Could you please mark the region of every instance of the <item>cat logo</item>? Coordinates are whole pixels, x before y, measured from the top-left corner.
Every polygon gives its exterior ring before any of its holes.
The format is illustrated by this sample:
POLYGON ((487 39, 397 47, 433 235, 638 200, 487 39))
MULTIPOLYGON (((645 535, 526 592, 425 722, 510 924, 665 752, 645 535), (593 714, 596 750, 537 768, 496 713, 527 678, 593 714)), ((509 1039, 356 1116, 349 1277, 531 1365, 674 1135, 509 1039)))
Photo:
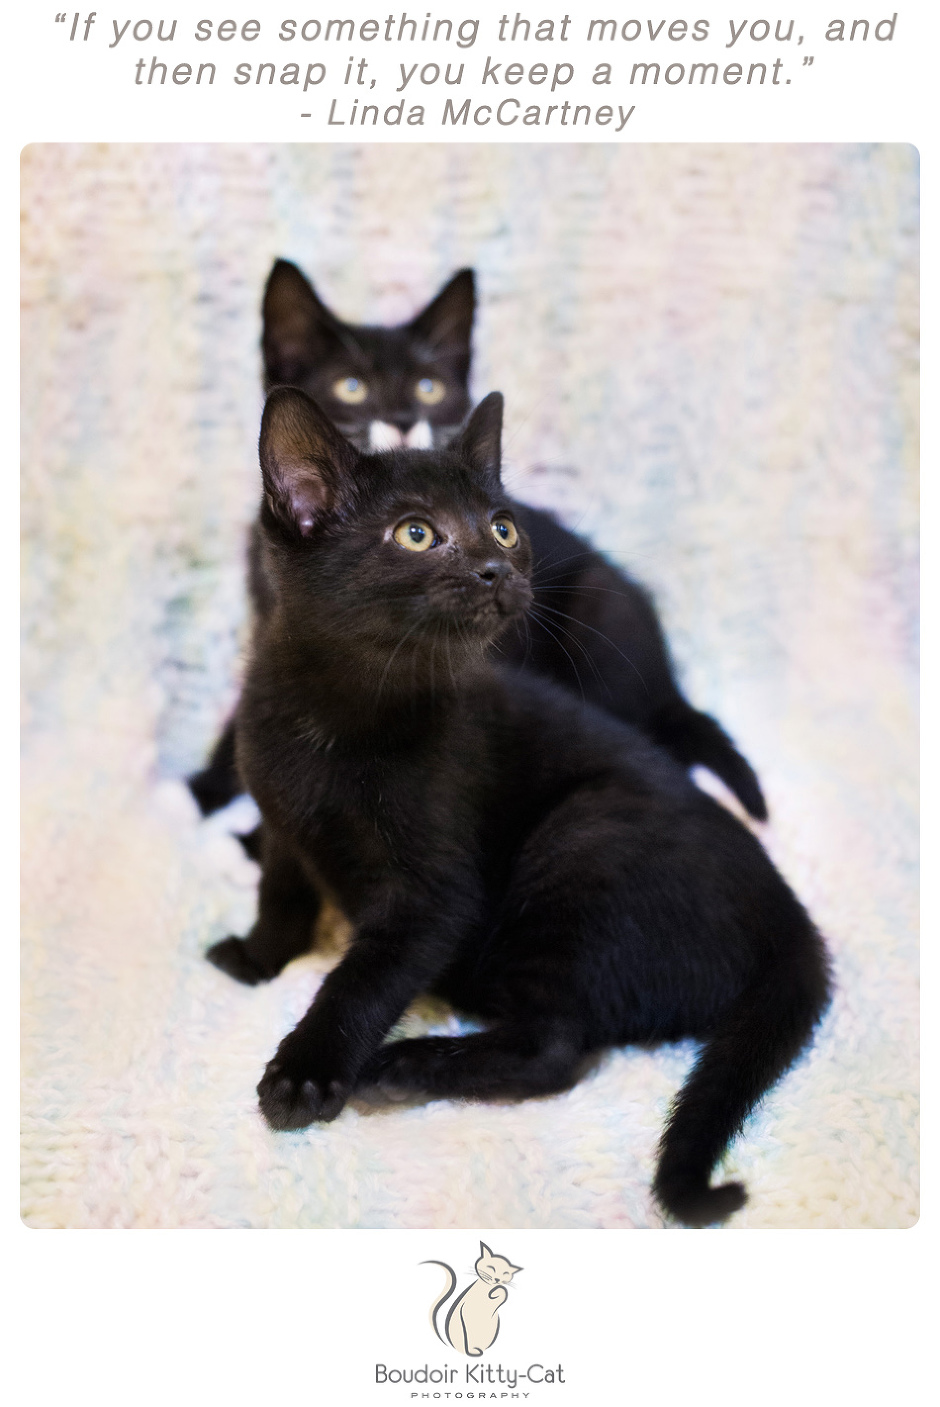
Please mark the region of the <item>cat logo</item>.
POLYGON ((508 1287, 514 1275, 522 1269, 503 1257, 495 1254, 481 1240, 480 1255, 475 1264, 476 1278, 457 1297, 448 1308, 442 1331, 438 1320, 441 1310, 456 1288, 457 1278, 452 1268, 444 1262, 430 1260, 421 1263, 439 1265, 447 1272, 448 1282, 443 1292, 431 1307, 430 1320, 434 1332, 441 1341, 472 1358, 480 1357, 494 1342, 499 1331, 499 1312, 508 1299, 508 1287))

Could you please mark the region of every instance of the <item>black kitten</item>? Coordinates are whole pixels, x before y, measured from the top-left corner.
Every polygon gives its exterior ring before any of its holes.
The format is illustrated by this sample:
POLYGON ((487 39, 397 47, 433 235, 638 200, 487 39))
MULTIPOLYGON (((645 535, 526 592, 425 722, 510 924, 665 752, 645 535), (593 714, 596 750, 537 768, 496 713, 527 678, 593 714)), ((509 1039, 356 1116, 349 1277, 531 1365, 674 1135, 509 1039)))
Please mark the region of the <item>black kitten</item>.
POLYGON ((468 268, 457 273, 424 310, 406 325, 391 327, 344 324, 323 304, 304 275, 291 262, 277 260, 269 277, 263 300, 263 348, 265 389, 278 385, 300 386, 313 396, 337 426, 360 449, 380 450, 406 444, 417 449, 439 444, 461 424, 469 408, 467 384, 475 300, 473 273, 468 268))
MULTIPOLYGON (((534 606, 527 620, 516 624, 499 643, 503 661, 532 670, 574 689, 584 699, 643 729, 686 767, 701 763, 721 778, 754 817, 765 820, 767 809, 755 773, 713 717, 693 709, 679 690, 655 609, 647 592, 544 512, 514 502, 512 511, 532 542, 534 606)), ((269 277, 263 303, 265 386, 295 385, 309 392, 343 433, 362 449, 442 446, 453 435, 469 409, 467 384, 475 303, 473 271, 462 269, 415 319, 397 328, 346 325, 326 308, 302 273, 292 264, 279 259, 269 277)), ((191 789, 205 814, 229 802, 242 789, 234 765, 234 736, 230 725, 218 743, 207 768, 190 779, 191 789)), ((264 582, 252 547, 251 586, 256 608, 264 608, 264 582)))
POLYGON ((284 1038, 258 1085, 261 1108, 272 1128, 293 1129, 336 1117, 353 1090, 415 1091, 434 1096, 500 1098, 551 1094, 575 1083, 587 1060, 605 1046, 699 1037, 705 1044, 664 1133, 654 1191, 666 1212, 692 1226, 721 1221, 745 1202, 741 1185, 708 1186, 712 1169, 752 1106, 801 1051, 828 999, 824 946, 804 911, 747 828, 693 785, 682 768, 641 734, 537 676, 494 665, 488 646, 529 607, 531 549, 499 480, 501 396, 488 396, 449 449, 360 455, 305 393, 284 387, 271 393, 262 420, 260 451, 264 490, 258 535, 269 606, 258 621, 237 722, 237 765, 264 816, 259 917, 247 939, 227 938, 208 953, 214 964, 248 984, 271 978, 309 946, 321 888, 335 895, 354 928, 350 947, 295 1030, 284 1038), (484 1033, 381 1044, 410 1001, 429 990, 489 1023, 484 1033))

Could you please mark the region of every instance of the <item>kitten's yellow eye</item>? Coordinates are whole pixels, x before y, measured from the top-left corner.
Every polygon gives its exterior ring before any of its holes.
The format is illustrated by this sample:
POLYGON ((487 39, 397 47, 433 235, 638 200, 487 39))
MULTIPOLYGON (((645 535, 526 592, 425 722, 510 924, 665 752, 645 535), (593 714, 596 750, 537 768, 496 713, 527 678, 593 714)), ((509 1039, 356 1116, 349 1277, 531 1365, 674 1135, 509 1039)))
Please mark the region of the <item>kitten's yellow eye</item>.
POLYGON ((399 524, 394 531, 393 537, 397 544, 412 552, 424 552, 433 546, 437 540, 433 529, 426 521, 414 519, 399 524))
POLYGON ((442 401, 446 393, 446 387, 441 380, 426 377, 418 381, 415 387, 415 397, 423 405, 436 405, 442 401))
POLYGON ((516 546, 519 540, 519 536, 514 524, 510 518, 502 516, 492 520, 491 529, 494 536, 501 546, 508 548, 512 548, 516 546))
POLYGON ((333 384, 332 392, 338 399, 346 404, 353 405, 361 404, 366 398, 368 394, 368 388, 365 382, 354 376, 350 376, 336 380, 333 384))

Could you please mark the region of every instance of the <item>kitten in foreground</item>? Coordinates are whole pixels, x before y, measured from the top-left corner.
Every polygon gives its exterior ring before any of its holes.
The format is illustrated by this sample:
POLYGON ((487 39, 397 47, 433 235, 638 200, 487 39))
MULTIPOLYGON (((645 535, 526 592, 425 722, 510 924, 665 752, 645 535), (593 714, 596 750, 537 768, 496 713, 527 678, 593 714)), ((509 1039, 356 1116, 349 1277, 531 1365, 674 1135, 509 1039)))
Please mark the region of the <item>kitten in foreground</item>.
MULTIPOLYGON (((721 778, 755 819, 766 819, 767 809, 755 774, 714 718, 693 708, 680 691, 650 595, 546 512, 512 502, 513 514, 532 544, 534 606, 525 619, 511 623, 498 644, 502 661, 563 683, 582 698, 641 728, 686 767, 701 763, 721 778)), ((444 447, 469 411, 468 380, 475 301, 473 271, 461 270, 411 322, 398 327, 366 327, 343 323, 322 302, 296 266, 278 259, 269 278, 263 302, 263 346, 266 387, 295 384, 310 393, 346 437, 362 449, 444 447)), ((227 727, 207 767, 189 781, 204 814, 226 804, 243 789, 234 764, 234 728, 227 727)), ((265 609, 263 579, 257 567, 257 531, 251 546, 250 589, 256 611, 265 609)))
POLYGON ((802 1050, 829 998, 825 950, 805 912, 748 829, 692 784, 683 768, 640 733, 543 679, 494 664, 488 646, 530 606, 531 549, 500 482, 501 396, 489 395, 448 450, 360 454, 303 391, 282 387, 268 397, 259 438, 263 488, 258 544, 269 606, 258 620, 237 722, 237 765, 263 815, 259 918, 246 939, 227 938, 208 952, 215 965, 247 984, 269 979, 308 947, 322 892, 334 895, 353 927, 352 942, 296 1028, 281 1043, 258 1085, 261 1110, 272 1128, 288 1130, 337 1117, 351 1093, 497 1099, 553 1094, 575 1084, 588 1061, 605 1047, 695 1037, 704 1042, 699 1060, 676 1101, 663 1137, 654 1188, 663 1210, 691 1226, 722 1221, 746 1201, 740 1184, 709 1187, 711 1171, 752 1107, 802 1050), (480 1034, 383 1042, 409 1003, 429 991, 488 1023, 480 1034))
POLYGON ((448 1282, 443 1292, 432 1306, 430 1318, 433 1329, 439 1339, 471 1357, 478 1357, 493 1344, 499 1332, 499 1311, 509 1297, 507 1287, 522 1268, 514 1265, 504 1257, 494 1254, 481 1240, 479 1257, 475 1263, 476 1278, 452 1303, 445 1318, 443 1334, 438 1323, 439 1312, 456 1288, 456 1274, 447 1263, 436 1261, 423 1262, 440 1266, 448 1272, 448 1282))

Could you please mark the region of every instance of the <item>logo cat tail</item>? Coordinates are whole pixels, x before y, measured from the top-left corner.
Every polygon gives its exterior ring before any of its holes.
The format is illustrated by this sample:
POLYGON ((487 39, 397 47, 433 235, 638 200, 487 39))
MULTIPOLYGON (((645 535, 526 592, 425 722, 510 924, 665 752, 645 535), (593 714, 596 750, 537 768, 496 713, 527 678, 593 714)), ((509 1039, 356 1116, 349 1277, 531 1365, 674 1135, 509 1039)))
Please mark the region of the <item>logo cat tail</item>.
POLYGON ((765 967, 732 1006, 716 1030, 706 1042, 687 1081, 677 1097, 660 1143, 658 1166, 652 1189, 663 1210, 686 1226, 701 1227, 722 1222, 746 1203, 745 1187, 733 1181, 713 1188, 708 1183, 713 1168, 759 1098, 782 1076, 806 1044, 830 999, 830 979, 824 944, 794 896, 787 895, 793 909, 784 939, 765 967))
POLYGON ((454 1291, 456 1284, 456 1277, 451 1267, 445 1263, 434 1260, 423 1261, 422 1264, 435 1264, 444 1268, 448 1276, 448 1282, 443 1293, 433 1304, 430 1311, 430 1322, 435 1333, 442 1343, 449 1344, 449 1340, 440 1332, 437 1323, 437 1317, 441 1308, 454 1291))

